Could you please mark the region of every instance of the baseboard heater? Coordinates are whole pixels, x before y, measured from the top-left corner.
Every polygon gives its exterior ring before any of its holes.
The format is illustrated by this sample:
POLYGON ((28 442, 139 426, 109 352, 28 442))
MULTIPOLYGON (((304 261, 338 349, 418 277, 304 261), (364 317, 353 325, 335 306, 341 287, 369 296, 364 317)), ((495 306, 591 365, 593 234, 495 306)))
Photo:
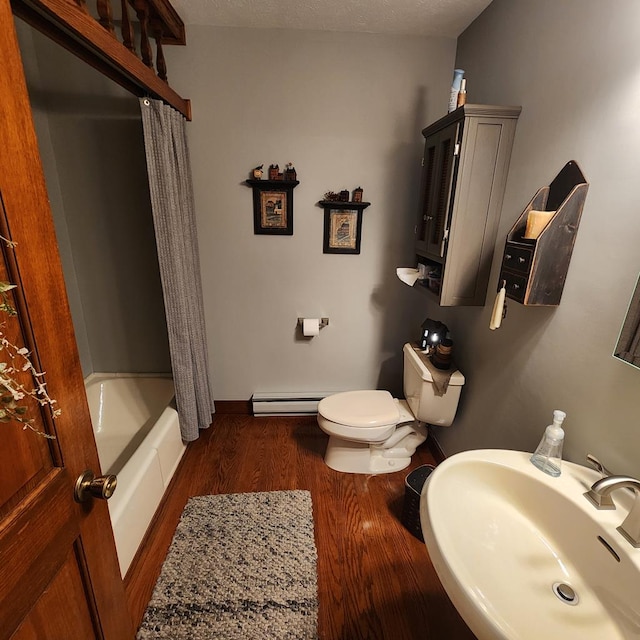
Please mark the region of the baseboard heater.
POLYGON ((260 392, 253 394, 251 399, 253 414, 256 416, 282 416, 313 415, 317 413, 317 406, 320 400, 329 395, 336 392, 280 392, 276 393, 260 392))

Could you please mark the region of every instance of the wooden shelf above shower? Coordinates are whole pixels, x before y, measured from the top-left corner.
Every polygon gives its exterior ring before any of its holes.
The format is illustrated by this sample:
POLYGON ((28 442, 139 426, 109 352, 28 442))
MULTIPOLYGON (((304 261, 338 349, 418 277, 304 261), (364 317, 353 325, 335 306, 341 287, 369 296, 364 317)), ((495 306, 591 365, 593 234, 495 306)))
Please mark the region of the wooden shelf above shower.
POLYGON ((118 3, 120 18, 116 24, 111 0, 102 0, 94 4, 99 17, 95 18, 89 12, 83 0, 14 0, 11 5, 14 14, 61 45, 130 92, 137 96, 146 95, 161 99, 175 108, 189 120, 191 119, 191 106, 188 99, 183 98, 170 87, 167 80, 167 69, 162 44, 184 45, 186 40, 184 23, 168 0, 141 0, 118 3), (134 31, 134 12, 136 17, 137 35, 134 31))

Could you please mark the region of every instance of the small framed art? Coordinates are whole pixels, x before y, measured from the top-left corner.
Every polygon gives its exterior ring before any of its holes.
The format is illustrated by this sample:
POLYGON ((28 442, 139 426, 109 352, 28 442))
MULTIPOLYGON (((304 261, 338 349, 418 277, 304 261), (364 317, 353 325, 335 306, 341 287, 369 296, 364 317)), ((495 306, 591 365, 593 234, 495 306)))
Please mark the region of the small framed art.
POLYGON ((254 234, 293 235, 293 190, 299 181, 273 180, 255 180, 251 179, 246 181, 253 189, 254 234))
POLYGON ((371 203, 366 203, 326 201, 321 201, 320 205, 324 208, 324 232, 323 253, 360 254, 363 215, 363 211, 371 203))

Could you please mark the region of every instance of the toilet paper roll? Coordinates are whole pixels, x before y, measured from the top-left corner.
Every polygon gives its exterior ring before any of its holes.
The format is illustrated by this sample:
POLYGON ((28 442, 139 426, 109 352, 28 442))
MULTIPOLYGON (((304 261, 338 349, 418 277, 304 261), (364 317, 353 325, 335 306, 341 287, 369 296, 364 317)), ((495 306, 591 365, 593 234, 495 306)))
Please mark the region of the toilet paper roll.
POLYGON ((304 318, 303 321, 303 326, 302 328, 304 337, 313 337, 319 335, 320 327, 320 320, 316 318, 304 318))

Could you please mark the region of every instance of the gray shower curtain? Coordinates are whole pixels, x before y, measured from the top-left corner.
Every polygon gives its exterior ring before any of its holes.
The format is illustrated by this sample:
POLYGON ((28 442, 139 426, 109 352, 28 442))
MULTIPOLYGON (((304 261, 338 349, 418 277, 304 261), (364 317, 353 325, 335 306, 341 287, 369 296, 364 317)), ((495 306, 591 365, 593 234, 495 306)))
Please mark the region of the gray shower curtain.
POLYGON ((214 409, 208 374, 207 351, 191 172, 186 136, 185 118, 171 107, 158 100, 144 98, 140 100, 153 216, 167 321, 171 359, 182 436, 185 441, 193 441, 199 437, 199 430, 209 427, 214 409))

